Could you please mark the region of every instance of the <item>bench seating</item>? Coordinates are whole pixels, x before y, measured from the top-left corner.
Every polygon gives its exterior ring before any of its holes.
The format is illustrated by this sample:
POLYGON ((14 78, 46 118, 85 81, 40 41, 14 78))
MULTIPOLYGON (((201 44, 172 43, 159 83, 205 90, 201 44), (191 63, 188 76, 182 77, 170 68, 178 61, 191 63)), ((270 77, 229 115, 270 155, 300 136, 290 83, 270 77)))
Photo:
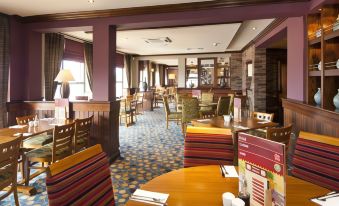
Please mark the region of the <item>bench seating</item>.
POLYGON ((321 186, 325 187, 329 189, 338 191, 339 189, 339 138, 321 135, 314 134, 305 132, 300 132, 299 136, 297 140, 294 154, 292 164, 293 162, 292 175, 321 186))
POLYGON ((232 165, 234 161, 234 151, 232 134, 231 130, 227 129, 218 128, 202 127, 188 127, 186 132, 186 136, 184 146, 184 167, 188 167, 206 165, 221 165, 219 164, 228 165, 232 165))

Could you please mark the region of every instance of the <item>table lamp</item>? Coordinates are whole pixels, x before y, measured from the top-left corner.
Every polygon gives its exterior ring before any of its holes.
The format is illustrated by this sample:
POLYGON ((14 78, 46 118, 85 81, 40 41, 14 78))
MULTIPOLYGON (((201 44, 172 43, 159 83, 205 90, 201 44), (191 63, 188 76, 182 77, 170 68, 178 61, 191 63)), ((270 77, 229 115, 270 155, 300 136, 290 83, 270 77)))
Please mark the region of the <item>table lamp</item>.
POLYGON ((174 82, 174 86, 175 84, 176 75, 174 74, 169 74, 168 77, 168 79, 173 81, 174 82))
POLYGON ((75 80, 70 70, 66 69, 62 69, 64 70, 60 70, 57 76, 54 81, 61 83, 60 92, 61 98, 69 98, 70 93, 69 82, 69 81, 73 81, 75 80))

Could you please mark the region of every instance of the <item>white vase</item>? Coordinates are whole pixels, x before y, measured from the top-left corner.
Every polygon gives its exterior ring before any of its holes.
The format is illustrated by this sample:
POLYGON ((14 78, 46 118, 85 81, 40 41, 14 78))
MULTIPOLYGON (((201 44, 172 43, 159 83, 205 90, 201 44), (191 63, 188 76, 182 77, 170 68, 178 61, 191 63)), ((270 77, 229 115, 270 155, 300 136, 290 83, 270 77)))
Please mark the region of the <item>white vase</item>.
POLYGON ((337 95, 334 96, 333 101, 334 106, 335 104, 336 110, 337 112, 339 109, 339 88, 338 91, 337 95))
POLYGON ((317 105, 321 105, 321 90, 322 89, 318 88, 318 92, 314 95, 314 100, 317 105))

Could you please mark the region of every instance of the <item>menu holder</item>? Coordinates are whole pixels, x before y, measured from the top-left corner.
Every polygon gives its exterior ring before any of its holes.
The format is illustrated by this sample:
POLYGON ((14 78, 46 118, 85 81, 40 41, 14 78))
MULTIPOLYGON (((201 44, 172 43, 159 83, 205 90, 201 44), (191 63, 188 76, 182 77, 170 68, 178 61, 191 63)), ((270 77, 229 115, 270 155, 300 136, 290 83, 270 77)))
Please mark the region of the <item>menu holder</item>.
MULTIPOLYGON (((250 196, 250 204, 254 206, 282 206, 286 205, 286 186, 285 177, 286 173, 285 150, 285 145, 283 144, 258 137, 244 133, 239 133, 238 148, 239 174, 239 179, 247 183, 247 191, 250 196)), ((239 191, 243 190, 239 187, 239 191)))
POLYGON ((241 99, 239 98, 234 98, 234 121, 237 122, 241 122, 242 117, 241 106, 241 99))

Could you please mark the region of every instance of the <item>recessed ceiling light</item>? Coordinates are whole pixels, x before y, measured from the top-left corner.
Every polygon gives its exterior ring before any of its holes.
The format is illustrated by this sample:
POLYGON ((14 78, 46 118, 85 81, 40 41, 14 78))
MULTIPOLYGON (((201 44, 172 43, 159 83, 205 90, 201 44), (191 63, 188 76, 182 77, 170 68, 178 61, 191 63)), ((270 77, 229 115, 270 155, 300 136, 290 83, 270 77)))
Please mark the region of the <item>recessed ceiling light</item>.
POLYGON ((88 0, 89 3, 92 4, 94 3, 94 0, 88 0))
POLYGON ((215 43, 214 41, 213 46, 217 46, 221 43, 216 42, 215 43))
POLYGON ((256 30, 258 28, 254 27, 253 26, 252 30, 256 30))

